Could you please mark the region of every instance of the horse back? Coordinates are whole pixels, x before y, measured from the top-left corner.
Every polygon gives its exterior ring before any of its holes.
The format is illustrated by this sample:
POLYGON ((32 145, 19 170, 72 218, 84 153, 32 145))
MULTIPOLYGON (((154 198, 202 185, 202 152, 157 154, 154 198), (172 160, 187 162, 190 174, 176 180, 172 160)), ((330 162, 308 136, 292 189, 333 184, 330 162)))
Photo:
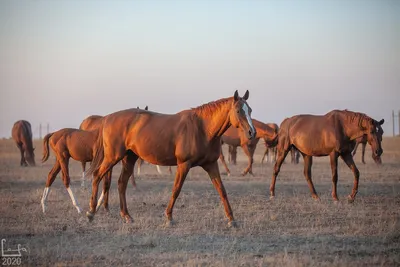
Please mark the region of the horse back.
POLYGON ((91 161, 93 157, 97 138, 98 134, 98 130, 90 131, 85 131, 77 129, 71 128, 64 128, 54 133, 50 139, 50 144, 54 151, 58 154, 66 156, 67 155, 78 161, 85 162, 91 161))

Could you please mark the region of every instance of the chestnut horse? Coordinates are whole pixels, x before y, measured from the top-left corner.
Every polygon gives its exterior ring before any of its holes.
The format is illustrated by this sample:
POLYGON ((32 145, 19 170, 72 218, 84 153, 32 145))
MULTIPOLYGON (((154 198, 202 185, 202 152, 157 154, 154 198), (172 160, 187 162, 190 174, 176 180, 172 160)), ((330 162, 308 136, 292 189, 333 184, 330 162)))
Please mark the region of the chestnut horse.
MULTIPOLYGON (((367 137, 368 136, 364 135, 363 136, 356 139, 356 143, 354 149, 352 153, 353 156, 353 158, 356 153, 359 144, 363 145, 362 146, 362 163, 365 164, 365 150, 367 143, 367 137)), ((382 164, 381 157, 377 157, 373 154, 372 153, 372 157, 376 164, 382 164)), ((378 131, 380 131, 380 134, 377 136, 381 136, 383 135, 383 131, 382 127, 378 127, 378 131)))
MULTIPOLYGON (((266 143, 272 144, 276 142, 278 131, 267 124, 261 122, 255 119, 252 119, 253 124, 256 128, 257 134, 254 139, 249 141, 246 137, 246 133, 244 133, 239 129, 231 127, 226 131, 222 137, 222 144, 228 144, 234 148, 230 151, 234 150, 236 152, 236 148, 236 147, 241 146, 243 150, 248 157, 248 165, 242 173, 243 176, 249 173, 253 175, 252 169, 253 159, 254 153, 258 142, 260 138, 264 139, 266 143)), ((220 159, 224 166, 229 176, 230 175, 230 171, 225 161, 224 156, 221 149, 220 159)), ((235 163, 236 161, 236 153, 235 153, 233 157, 231 156, 232 161, 235 163)))
MULTIPOLYGON (((45 213, 47 197, 50 191, 50 188, 60 170, 62 171, 62 176, 63 182, 69 194, 73 204, 80 214, 81 210, 71 189, 70 184, 69 168, 68 167, 70 158, 80 162, 91 162, 94 156, 96 143, 98 136, 98 130, 86 131, 70 128, 65 128, 58 131, 46 135, 43 140, 43 155, 42 162, 48 161, 49 155, 49 144, 55 153, 56 161, 48 176, 41 201, 43 213, 45 213)), ((98 207, 99 209, 104 196, 104 208, 108 211, 108 193, 111 180, 112 169, 107 173, 103 184, 105 191, 107 194, 101 195, 98 207)))
POLYGON ((334 110, 324 115, 299 115, 288 118, 283 121, 280 126, 278 145, 278 157, 274 167, 270 188, 270 198, 272 199, 275 195, 275 184, 278 173, 285 158, 292 146, 296 147, 302 155, 304 160, 304 174, 313 198, 317 199, 319 198, 314 187, 311 177, 312 156, 330 156, 331 167, 332 171, 332 196, 334 201, 338 201, 337 192, 337 182, 338 178, 337 169, 339 155, 353 172, 354 176, 354 183, 352 192, 348 197, 349 202, 353 202, 357 193, 359 180, 359 172, 353 160, 351 153, 354 147, 356 139, 365 135, 372 148, 374 154, 379 157, 383 152, 381 145, 381 133, 378 129, 384 120, 379 122, 362 113, 354 112, 346 110, 334 110))
MULTIPOLYGON (((92 115, 84 119, 80 125, 79 129, 87 131, 96 130, 94 129, 99 129, 102 123, 104 117, 99 115, 92 115)), ((82 186, 84 186, 84 182, 86 166, 86 162, 82 162, 82 171, 83 169, 82 178, 82 186)), ((140 175, 141 169, 142 161, 140 158, 138 161, 138 165, 137 174, 140 175)), ((134 180, 133 175, 131 180, 133 186, 136 187, 135 178, 134 180)), ((157 170, 159 174, 162 174, 160 167, 157 164, 157 170)), ((144 110, 148 110, 148 106, 147 105, 144 109, 144 110)), ((171 170, 169 168, 170 172, 171 174, 171 170)), ((139 107, 136 108, 139 109, 139 107)))
MULTIPOLYGON (((267 162, 269 161, 272 163, 276 161, 277 151, 276 147, 277 145, 277 137, 275 142, 268 142, 265 140, 264 139, 265 149, 261 161, 261 163, 262 165, 265 158, 266 156, 267 162), (267 159, 269 158, 270 160, 267 159)), ((278 133, 279 131, 279 126, 275 123, 267 123, 267 125, 274 129, 274 131, 278 133)))
POLYGON ((189 170, 193 167, 200 166, 207 172, 223 203, 226 215, 229 220, 228 226, 236 226, 231 208, 221 179, 217 161, 220 155, 221 147, 221 136, 230 126, 239 127, 247 134, 247 138, 251 140, 256 135, 256 131, 251 120, 251 109, 246 101, 249 96, 248 90, 241 99, 236 91, 233 97, 221 99, 189 110, 185 110, 175 114, 162 114, 148 111, 133 109, 123 110, 106 116, 98 140, 96 155, 88 171, 94 174, 94 180, 92 186, 92 196, 90 202, 90 209, 87 213, 89 220, 93 220, 96 209, 97 201, 98 185, 103 176, 116 164, 122 159, 123 165, 122 172, 118 181, 118 186, 120 197, 120 215, 127 222, 133 222, 128 212, 126 201, 126 190, 127 182, 133 171, 134 165, 139 157, 151 163, 166 166, 177 166, 177 170, 171 198, 165 212, 168 226, 172 225, 172 210, 189 170))
POLYGON ((32 140, 32 134, 31 125, 28 121, 24 120, 20 120, 16 122, 15 122, 12 129, 12 137, 16 143, 16 144, 20 151, 21 155, 20 165, 23 166, 28 166, 28 164, 32 166, 35 166, 34 151, 32 140))

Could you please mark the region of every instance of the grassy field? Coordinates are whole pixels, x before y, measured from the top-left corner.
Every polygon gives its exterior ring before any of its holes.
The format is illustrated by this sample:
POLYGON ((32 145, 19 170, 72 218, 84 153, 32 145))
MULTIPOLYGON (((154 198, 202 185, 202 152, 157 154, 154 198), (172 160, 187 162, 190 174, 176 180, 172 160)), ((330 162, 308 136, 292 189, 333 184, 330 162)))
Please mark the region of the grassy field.
MULTIPOLYGON (((194 168, 190 172, 175 206, 174 213, 175 225, 171 228, 164 228, 165 219, 163 214, 169 199, 174 178, 167 174, 158 176, 155 166, 143 165, 141 177, 137 177, 137 190, 129 184, 127 195, 128 208, 134 220, 134 224, 124 224, 119 216, 119 201, 117 187, 120 165, 114 169, 110 195, 110 214, 100 209, 92 223, 87 222, 86 215, 77 213, 60 178, 56 179, 49 194, 47 212, 43 214, 40 205, 40 200, 48 173, 54 162, 53 154, 45 164, 41 165, 42 147, 40 142, 36 141, 36 155, 37 167, 19 167, 19 153, 12 140, 0 140, 0 237, 7 239, 7 246, 14 248, 19 244, 28 250, 22 253, 21 261, 23 266, 195 266, 400 266, 400 138, 385 138, 383 142, 383 165, 379 167, 373 163, 368 147, 365 166, 360 161, 360 150, 355 160, 361 172, 359 192, 353 205, 346 202, 346 197, 351 191, 354 175, 340 160, 338 190, 340 202, 335 205, 331 198, 331 172, 328 158, 315 159, 313 167, 313 180, 322 201, 313 201, 304 178, 302 160, 299 165, 285 163, 278 178, 275 201, 269 201, 268 191, 272 170, 272 164, 259 165, 263 146, 259 146, 255 157, 254 176, 241 177, 240 173, 247 163, 240 149, 237 166, 231 166, 232 176, 222 176, 234 214, 239 225, 238 229, 229 229, 218 194, 202 169, 194 168)), ((85 188, 80 187, 81 165, 71 160, 70 172, 72 179, 71 187, 84 211, 88 210, 91 189, 89 180, 85 188)))

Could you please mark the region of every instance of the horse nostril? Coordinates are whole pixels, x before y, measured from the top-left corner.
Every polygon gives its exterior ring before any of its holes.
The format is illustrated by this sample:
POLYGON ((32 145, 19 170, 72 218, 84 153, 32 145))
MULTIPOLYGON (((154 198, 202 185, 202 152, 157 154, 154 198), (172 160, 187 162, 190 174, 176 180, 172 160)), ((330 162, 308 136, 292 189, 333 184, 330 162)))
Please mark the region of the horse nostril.
POLYGON ((251 137, 252 135, 252 131, 250 129, 248 132, 251 137))

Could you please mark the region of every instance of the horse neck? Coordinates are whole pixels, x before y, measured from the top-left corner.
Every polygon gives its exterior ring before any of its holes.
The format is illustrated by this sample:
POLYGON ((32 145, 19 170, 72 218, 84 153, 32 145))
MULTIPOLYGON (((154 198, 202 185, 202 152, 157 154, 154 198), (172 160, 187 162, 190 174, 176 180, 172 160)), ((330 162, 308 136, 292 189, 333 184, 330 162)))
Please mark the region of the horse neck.
POLYGON ((257 138, 264 138, 271 139, 275 136, 275 132, 273 128, 269 127, 268 125, 254 119, 253 120, 253 124, 255 127, 257 132, 256 137, 257 138))
POLYGON ((341 117, 343 128, 346 135, 350 140, 356 140, 356 139, 361 137, 365 134, 363 130, 360 127, 359 120, 353 120, 353 121, 347 116, 343 114, 341 117))
POLYGON ((222 99, 218 101, 209 103, 193 109, 199 118, 201 118, 204 124, 205 131, 209 140, 216 138, 220 138, 224 133, 231 125, 229 117, 229 113, 232 105, 233 98, 229 98, 225 99, 222 99))

